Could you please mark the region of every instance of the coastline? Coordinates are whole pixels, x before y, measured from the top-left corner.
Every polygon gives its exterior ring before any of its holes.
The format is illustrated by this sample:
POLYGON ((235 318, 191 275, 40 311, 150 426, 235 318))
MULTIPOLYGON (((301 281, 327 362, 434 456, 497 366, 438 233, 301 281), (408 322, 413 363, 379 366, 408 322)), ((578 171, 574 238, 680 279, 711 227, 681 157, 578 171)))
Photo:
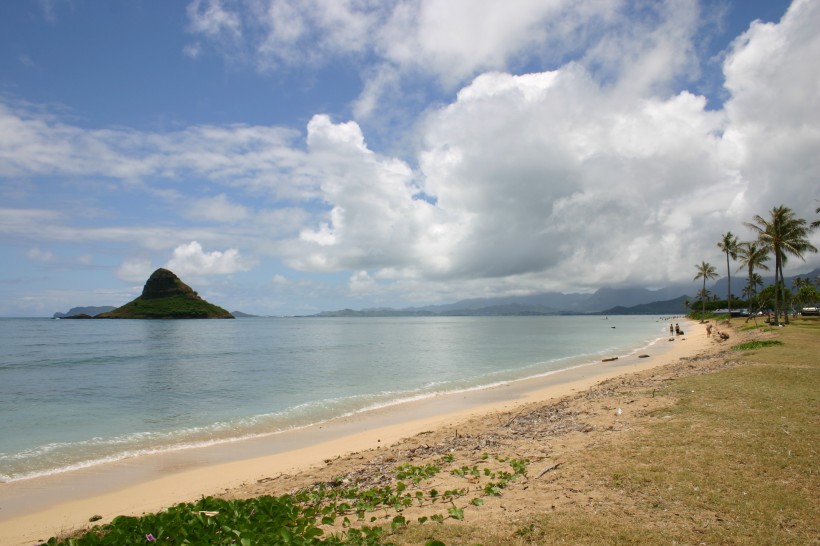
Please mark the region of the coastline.
POLYGON ((87 526, 90 516, 101 515, 103 523, 118 515, 138 515, 204 496, 225 494, 245 485, 260 482, 285 473, 296 473, 321 465, 328 460, 347 457, 368 450, 377 450, 404 439, 435 429, 466 426, 469 419, 513 410, 530 403, 546 401, 586 390, 605 380, 662 366, 706 351, 710 344, 703 327, 693 321, 683 320, 686 334, 669 343, 665 338, 640 351, 650 358, 640 358, 639 350, 611 362, 599 362, 544 376, 508 383, 488 389, 463 392, 383 408, 299 430, 209 447, 141 457, 68 473, 0 485, 0 540, 10 544, 31 544, 67 530, 87 526))

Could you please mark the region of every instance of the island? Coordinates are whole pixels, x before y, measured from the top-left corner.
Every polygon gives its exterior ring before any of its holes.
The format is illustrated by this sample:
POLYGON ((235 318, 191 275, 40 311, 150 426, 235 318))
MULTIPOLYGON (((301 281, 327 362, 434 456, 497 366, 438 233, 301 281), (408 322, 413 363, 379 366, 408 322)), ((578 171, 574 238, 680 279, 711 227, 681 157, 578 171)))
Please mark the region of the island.
POLYGON ((92 318, 127 319, 234 319, 233 315, 224 309, 208 302, 202 298, 189 286, 182 281, 172 272, 163 268, 159 268, 148 279, 140 296, 128 303, 111 311, 98 314, 92 318))
POLYGON ((112 306, 86 306, 82 307, 74 307, 65 313, 61 312, 55 312, 51 318, 68 318, 83 315, 91 318, 99 314, 110 311, 112 311, 116 308, 112 306))

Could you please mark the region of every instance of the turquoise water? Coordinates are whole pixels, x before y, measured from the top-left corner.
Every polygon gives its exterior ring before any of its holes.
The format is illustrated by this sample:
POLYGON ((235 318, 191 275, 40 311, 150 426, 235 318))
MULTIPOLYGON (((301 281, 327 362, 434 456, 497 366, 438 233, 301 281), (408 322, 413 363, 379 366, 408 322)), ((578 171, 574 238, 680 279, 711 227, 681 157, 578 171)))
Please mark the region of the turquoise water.
POLYGON ((327 318, 251 319, 199 321, 0 319, 0 481, 12 481, 60 472, 149 453, 206 445, 281 431, 408 400, 483 387, 598 361, 604 356, 629 354, 663 337, 669 325, 654 317, 568 317, 327 318))

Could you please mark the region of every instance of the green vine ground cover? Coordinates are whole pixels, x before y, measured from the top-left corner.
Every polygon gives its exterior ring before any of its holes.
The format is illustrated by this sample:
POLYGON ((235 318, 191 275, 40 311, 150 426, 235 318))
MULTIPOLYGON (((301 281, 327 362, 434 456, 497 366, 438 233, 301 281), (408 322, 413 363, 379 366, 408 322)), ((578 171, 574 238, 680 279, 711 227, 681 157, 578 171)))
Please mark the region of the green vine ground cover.
MULTIPOLYGON (((242 500, 230 500, 206 497, 194 503, 182 503, 161 512, 140 517, 120 516, 108 524, 97 526, 81 534, 63 538, 54 537, 45 543, 49 546, 144 545, 282 545, 297 546, 321 544, 328 545, 370 545, 389 544, 389 535, 411 523, 403 514, 407 508, 440 505, 441 512, 415 519, 418 524, 433 522, 442 523, 447 519, 463 520, 465 505, 481 506, 483 501, 480 496, 464 501, 467 491, 463 488, 442 491, 422 486, 442 471, 442 466, 430 464, 419 466, 404 464, 395 467, 393 484, 363 489, 339 481, 329 484, 316 484, 289 495, 260 497, 242 500), (390 521, 389 525, 379 525, 386 515, 390 521)), ((511 471, 470 468, 463 466, 451 471, 452 475, 467 478, 481 477, 487 480, 482 493, 498 497, 511 482, 526 475, 528 460, 493 458, 500 463, 508 463, 511 471)), ((444 456, 442 464, 453 463, 453 456, 444 456)), ((445 546, 441 542, 430 540, 429 546, 445 546)))

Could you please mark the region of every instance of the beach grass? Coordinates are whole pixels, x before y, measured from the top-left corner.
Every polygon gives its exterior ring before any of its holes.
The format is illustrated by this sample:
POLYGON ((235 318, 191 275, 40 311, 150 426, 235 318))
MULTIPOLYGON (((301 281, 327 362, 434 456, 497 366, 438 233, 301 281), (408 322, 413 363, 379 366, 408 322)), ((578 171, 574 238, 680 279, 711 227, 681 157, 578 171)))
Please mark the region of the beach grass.
MULTIPOLYGON (((583 451, 571 464, 584 469, 577 474, 586 477, 572 485, 589 499, 582 505, 534 515, 505 527, 485 528, 480 524, 437 527, 434 537, 447 544, 744 544, 817 544, 820 533, 820 461, 817 450, 820 445, 820 359, 820 319, 797 319, 789 327, 777 329, 772 333, 782 345, 756 345, 723 357, 738 360, 736 366, 709 374, 685 377, 671 383, 666 394, 676 402, 652 413, 654 422, 619 441, 583 451)), ((396 544, 420 544, 429 534, 429 530, 414 529, 397 538, 396 544)))

